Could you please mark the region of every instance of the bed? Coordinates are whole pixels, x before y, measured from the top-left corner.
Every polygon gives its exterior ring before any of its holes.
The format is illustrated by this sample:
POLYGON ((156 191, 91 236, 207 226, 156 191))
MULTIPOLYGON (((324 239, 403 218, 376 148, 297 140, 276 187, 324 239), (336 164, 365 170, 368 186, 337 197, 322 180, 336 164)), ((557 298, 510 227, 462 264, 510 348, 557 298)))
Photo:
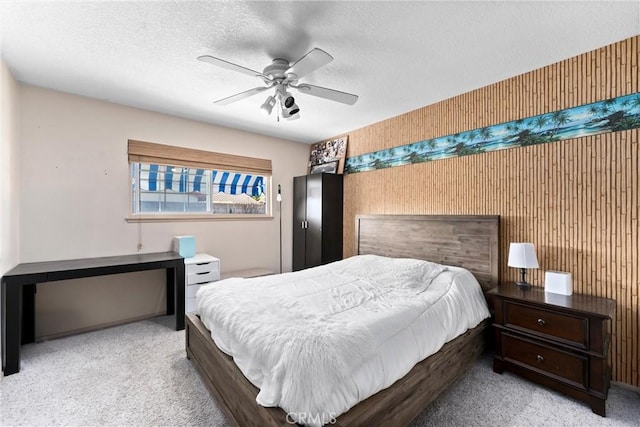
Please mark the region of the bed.
MULTIPOLYGON (((418 216, 396 215, 358 215, 356 219, 356 255, 381 255, 386 257, 424 259, 442 264, 462 267, 472 272, 485 291, 495 286, 498 281, 498 246, 499 218, 495 216, 418 216)), ((337 425, 406 425, 473 363, 484 349, 486 321, 447 343, 437 352, 415 365, 406 375, 389 387, 362 401, 331 422, 337 425)), ((259 405, 256 400, 259 391, 242 373, 231 358, 217 348, 211 337, 211 333, 197 315, 188 314, 186 326, 186 345, 187 355, 233 425, 280 426, 293 424, 291 419, 281 408, 270 408, 259 405)))

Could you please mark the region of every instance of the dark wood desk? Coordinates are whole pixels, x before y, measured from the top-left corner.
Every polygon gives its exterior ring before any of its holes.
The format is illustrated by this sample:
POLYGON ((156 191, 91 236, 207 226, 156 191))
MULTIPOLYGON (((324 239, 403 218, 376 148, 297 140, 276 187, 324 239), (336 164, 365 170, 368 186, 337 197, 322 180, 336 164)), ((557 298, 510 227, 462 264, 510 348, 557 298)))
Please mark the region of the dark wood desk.
POLYGON ((175 252, 165 252, 106 257, 19 264, 2 277, 2 368, 5 376, 20 372, 20 344, 35 342, 35 300, 36 284, 55 281, 157 269, 166 269, 167 297, 167 315, 176 315, 176 330, 183 330, 185 326, 185 270, 183 257, 175 252))

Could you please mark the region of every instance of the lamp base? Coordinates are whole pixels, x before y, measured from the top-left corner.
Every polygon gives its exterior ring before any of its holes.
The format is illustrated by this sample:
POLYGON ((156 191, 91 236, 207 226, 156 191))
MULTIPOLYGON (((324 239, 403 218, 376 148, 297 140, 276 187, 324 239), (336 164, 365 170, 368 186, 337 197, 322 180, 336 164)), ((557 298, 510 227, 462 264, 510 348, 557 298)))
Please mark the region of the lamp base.
POLYGON ((526 281, 526 271, 525 267, 520 269, 521 273, 521 280, 515 283, 521 289, 529 289, 531 288, 531 284, 526 281))

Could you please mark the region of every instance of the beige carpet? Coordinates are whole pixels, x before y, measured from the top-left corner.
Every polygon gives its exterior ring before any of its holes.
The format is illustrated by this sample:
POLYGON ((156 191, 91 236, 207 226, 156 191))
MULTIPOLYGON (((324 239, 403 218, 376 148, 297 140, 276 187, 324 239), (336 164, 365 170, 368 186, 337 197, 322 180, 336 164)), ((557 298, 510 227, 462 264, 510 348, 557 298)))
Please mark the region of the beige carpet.
MULTIPOLYGON (((6 426, 226 426, 225 419, 184 354, 184 331, 173 331, 173 317, 160 317, 154 319, 22 347, 22 369, 20 373, 0 379, 0 425, 6 426)), ((640 419, 640 394, 614 386, 607 402, 607 419, 594 414, 587 405, 530 383, 510 374, 499 375, 492 372, 490 355, 486 355, 459 381, 420 415, 411 427, 426 426, 637 426, 640 419)))

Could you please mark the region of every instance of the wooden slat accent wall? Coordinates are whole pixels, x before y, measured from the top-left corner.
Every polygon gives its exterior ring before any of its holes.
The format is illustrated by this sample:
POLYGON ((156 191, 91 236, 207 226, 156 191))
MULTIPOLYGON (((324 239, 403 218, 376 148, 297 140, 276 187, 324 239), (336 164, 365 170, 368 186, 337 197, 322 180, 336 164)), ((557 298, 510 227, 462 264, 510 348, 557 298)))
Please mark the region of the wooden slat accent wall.
MULTIPOLYGON (((509 241, 533 242, 536 246, 541 268, 528 272, 533 283, 542 287, 545 270, 569 271, 572 275, 574 291, 613 298, 617 301, 617 311, 613 326, 612 360, 613 380, 640 387, 640 324, 638 295, 640 290, 639 194, 640 190, 639 138, 640 131, 636 129, 571 140, 347 175, 344 181, 344 255, 354 255, 354 227, 356 214, 436 214, 501 215, 501 277, 506 280, 517 280, 517 270, 506 266, 509 241)), ((612 45, 414 111, 349 133, 347 157, 599 101, 640 91, 639 77, 640 35, 612 45)))

